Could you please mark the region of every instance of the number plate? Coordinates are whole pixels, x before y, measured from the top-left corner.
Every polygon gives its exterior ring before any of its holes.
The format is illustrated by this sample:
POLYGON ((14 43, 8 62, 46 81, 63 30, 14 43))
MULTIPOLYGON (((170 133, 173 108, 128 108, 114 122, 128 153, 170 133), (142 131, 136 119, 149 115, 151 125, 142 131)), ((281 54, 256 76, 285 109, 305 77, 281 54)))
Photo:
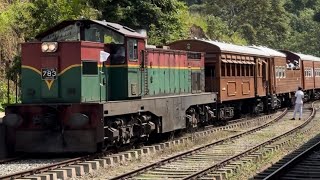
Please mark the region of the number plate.
POLYGON ((43 68, 42 71, 42 79, 45 80, 52 80, 56 79, 57 73, 57 69, 55 68, 43 68))

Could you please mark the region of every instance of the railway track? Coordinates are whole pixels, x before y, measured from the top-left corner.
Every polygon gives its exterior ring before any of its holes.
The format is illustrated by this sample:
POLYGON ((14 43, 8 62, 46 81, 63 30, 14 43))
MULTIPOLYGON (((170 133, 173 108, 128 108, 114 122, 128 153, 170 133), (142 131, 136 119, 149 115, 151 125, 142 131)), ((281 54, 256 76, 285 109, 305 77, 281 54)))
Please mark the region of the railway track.
MULTIPOLYGON (((125 160, 124 156, 126 156, 125 153, 119 153, 118 155, 108 156, 104 153, 99 153, 101 154, 97 154, 80 157, 66 160, 62 160, 58 162, 52 163, 48 165, 30 169, 13 173, 3 175, 2 176, 0 172, 0 179, 12 179, 24 177, 24 178, 28 177, 41 176, 41 174, 46 173, 46 174, 54 172, 56 170, 64 170, 67 172, 64 174, 57 174, 57 178, 62 178, 67 176, 70 177, 77 175, 82 175, 86 172, 89 172, 93 169, 97 169, 101 166, 104 167, 109 164, 116 163, 118 161, 125 160), (71 169, 74 168, 74 170, 71 169)), ((229 123, 225 126, 212 128, 206 128, 206 130, 194 133, 191 135, 179 139, 175 139, 172 143, 161 143, 164 145, 158 145, 147 147, 142 148, 141 155, 147 151, 144 150, 152 148, 156 150, 159 146, 163 148, 167 147, 174 144, 183 143, 182 140, 187 139, 198 137, 205 136, 212 133, 227 130, 231 130, 235 128, 243 128, 252 126, 256 126, 258 124, 262 124, 269 120, 274 116, 281 113, 277 113, 274 115, 268 115, 253 119, 241 119, 235 120, 229 123)), ((19 161, 21 159, 12 159, 11 162, 19 161)), ((130 150, 131 155, 133 154, 139 154, 139 149, 137 153, 133 153, 130 150)))
POLYGON ((242 157, 248 156, 253 152, 260 148, 291 134, 309 123, 314 115, 315 112, 314 107, 310 112, 309 110, 310 115, 305 122, 302 121, 297 124, 293 125, 292 121, 285 121, 279 122, 274 126, 276 121, 280 120, 283 117, 288 120, 290 116, 284 116, 284 113, 273 121, 261 126, 248 131, 217 142, 212 143, 196 149, 191 150, 186 152, 160 161, 130 172, 123 174, 111 179, 161 179, 165 178, 172 179, 211 179, 215 177, 214 171, 219 169, 242 157), (268 134, 268 132, 273 132, 276 134, 268 134), (254 136, 258 137, 254 142, 254 136))
MULTIPOLYGON (((276 179, 320 179, 320 136, 318 135, 317 137, 310 141, 304 146, 289 156, 293 159, 288 162, 282 165, 278 164, 274 166, 267 170, 272 173, 267 176, 263 178, 263 174, 259 174, 261 175, 254 178, 255 179, 263 179, 267 180, 276 179)), ((265 172, 264 174, 265 174, 269 172, 265 172)), ((290 157, 286 157, 287 159, 290 157)))
POLYGON ((320 179, 320 135, 318 135, 312 139, 295 151, 290 154, 286 156, 278 162, 266 170, 256 175, 253 179, 262 179, 266 180, 277 179, 320 179))
MULTIPOLYGON (((287 113, 287 109, 284 112, 271 121, 262 125, 244 132, 242 132, 224 139, 196 148, 174 156, 170 157, 135 170, 121 175, 111 179, 130 179, 128 178, 137 179, 160 179, 162 178, 177 179, 192 178, 193 175, 201 169, 202 170, 208 167, 212 164, 212 161, 221 161, 227 157, 231 157, 233 153, 231 149, 246 149, 246 145, 242 144, 238 140, 242 138, 248 137, 249 135, 261 130, 274 124, 282 118, 287 113), (236 146, 231 147, 230 144, 234 144, 236 146), (233 142, 238 141, 238 144, 233 142)), ((245 140, 250 143, 250 137, 245 140)), ((219 166, 225 162, 221 162, 221 164, 215 164, 219 166)))
POLYGON ((3 164, 15 161, 21 160, 25 157, 23 156, 16 156, 12 157, 3 159, 0 159, 0 165, 3 164))

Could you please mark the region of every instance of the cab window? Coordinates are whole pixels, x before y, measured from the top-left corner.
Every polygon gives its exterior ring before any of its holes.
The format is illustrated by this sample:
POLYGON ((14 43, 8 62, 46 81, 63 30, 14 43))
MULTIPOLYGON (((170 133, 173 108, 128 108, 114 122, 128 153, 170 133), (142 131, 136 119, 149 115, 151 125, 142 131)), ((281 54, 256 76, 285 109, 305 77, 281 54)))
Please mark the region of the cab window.
POLYGON ((137 61, 138 57, 138 43, 136 39, 129 39, 127 43, 128 54, 130 62, 131 61, 137 61))
POLYGON ((85 75, 97 75, 98 73, 98 65, 96 61, 82 61, 82 74, 85 75))
POLYGON ((126 60, 125 51, 126 53, 125 47, 124 45, 112 44, 110 46, 110 52, 111 64, 124 64, 126 60))

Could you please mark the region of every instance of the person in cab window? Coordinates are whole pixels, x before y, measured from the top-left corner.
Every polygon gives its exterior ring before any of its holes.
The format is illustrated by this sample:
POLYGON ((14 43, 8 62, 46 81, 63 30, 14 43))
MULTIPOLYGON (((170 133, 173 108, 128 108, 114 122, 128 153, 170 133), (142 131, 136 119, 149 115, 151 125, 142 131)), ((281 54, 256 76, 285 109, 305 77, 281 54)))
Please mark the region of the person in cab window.
POLYGON ((299 112, 299 120, 301 120, 302 116, 303 102, 304 94, 301 87, 298 87, 298 91, 296 91, 295 96, 296 100, 295 101, 295 107, 293 117, 291 120, 295 120, 296 113, 299 112))

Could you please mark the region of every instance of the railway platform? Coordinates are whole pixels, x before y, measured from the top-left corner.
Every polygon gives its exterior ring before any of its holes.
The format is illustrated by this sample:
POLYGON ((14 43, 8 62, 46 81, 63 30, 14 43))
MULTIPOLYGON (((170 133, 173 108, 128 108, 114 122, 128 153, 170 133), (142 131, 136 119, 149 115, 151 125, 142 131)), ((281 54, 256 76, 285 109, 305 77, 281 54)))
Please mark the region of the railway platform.
POLYGON ((0 112, 0 159, 3 158, 4 158, 8 155, 7 154, 5 143, 5 129, 3 124, 2 123, 2 117, 5 115, 4 112, 0 112))

